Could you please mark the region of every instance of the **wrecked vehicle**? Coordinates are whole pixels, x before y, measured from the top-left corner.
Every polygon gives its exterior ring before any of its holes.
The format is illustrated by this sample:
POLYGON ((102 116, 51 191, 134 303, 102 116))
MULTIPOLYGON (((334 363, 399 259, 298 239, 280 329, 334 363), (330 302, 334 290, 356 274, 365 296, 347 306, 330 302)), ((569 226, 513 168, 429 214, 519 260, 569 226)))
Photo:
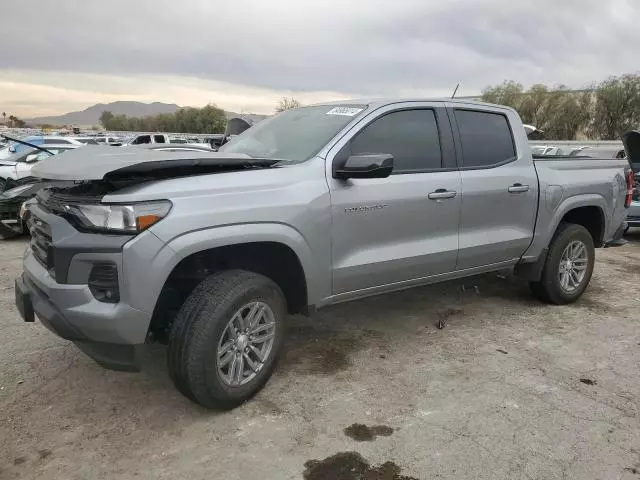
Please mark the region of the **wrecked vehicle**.
POLYGON ((28 178, 26 182, 22 182, 13 188, 0 192, 0 239, 8 239, 19 235, 26 234, 28 230, 20 215, 20 210, 24 202, 35 196, 40 187, 42 182, 38 179, 34 179, 28 178))
POLYGON ((26 177, 15 182, 11 188, 0 193, 0 239, 6 239, 25 234, 29 232, 28 222, 28 218, 25 214, 24 209, 24 203, 35 197, 38 191, 43 188, 72 186, 74 182, 62 182, 44 181, 41 179, 33 177, 26 177))
POLYGON ((574 303, 588 287, 595 261, 594 250, 620 237, 629 202, 632 176, 626 160, 549 157, 534 160, 519 115, 510 108, 448 99, 431 101, 409 100, 324 104, 289 110, 258 123, 215 152, 181 152, 87 147, 38 164, 32 173, 47 179, 78 182, 71 187, 42 189, 30 207, 32 239, 24 257, 24 273, 15 282, 15 301, 24 321, 33 322, 36 316, 57 335, 70 340, 106 369, 139 370, 139 354, 145 343, 156 341, 168 343, 168 372, 177 389, 190 399, 208 408, 233 408, 262 389, 275 368, 285 337, 285 318, 288 313, 312 313, 315 309, 377 294, 509 268, 528 281, 535 296, 550 304, 574 303))
POLYGON ((640 227, 640 192, 638 186, 638 176, 640 173, 640 131, 628 131, 623 137, 623 143, 625 147, 625 151, 635 175, 635 182, 632 203, 628 211, 627 219, 626 219, 628 228, 635 228, 640 227))

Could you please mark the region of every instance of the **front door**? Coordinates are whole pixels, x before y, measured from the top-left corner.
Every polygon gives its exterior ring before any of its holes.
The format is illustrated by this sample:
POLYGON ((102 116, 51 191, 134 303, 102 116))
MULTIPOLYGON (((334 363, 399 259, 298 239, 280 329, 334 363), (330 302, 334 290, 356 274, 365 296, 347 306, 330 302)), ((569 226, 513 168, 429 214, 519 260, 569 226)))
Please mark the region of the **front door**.
POLYGON ((366 294, 368 290, 384 289, 401 283, 455 270, 458 247, 458 227, 461 202, 461 176, 455 165, 452 135, 445 109, 412 103, 400 109, 397 105, 373 112, 362 120, 355 129, 356 133, 337 146, 339 152, 328 162, 341 162, 350 155, 369 153, 391 154, 394 158, 394 173, 386 179, 358 179, 340 180, 332 178, 328 172, 332 207, 333 294, 356 292, 366 294))

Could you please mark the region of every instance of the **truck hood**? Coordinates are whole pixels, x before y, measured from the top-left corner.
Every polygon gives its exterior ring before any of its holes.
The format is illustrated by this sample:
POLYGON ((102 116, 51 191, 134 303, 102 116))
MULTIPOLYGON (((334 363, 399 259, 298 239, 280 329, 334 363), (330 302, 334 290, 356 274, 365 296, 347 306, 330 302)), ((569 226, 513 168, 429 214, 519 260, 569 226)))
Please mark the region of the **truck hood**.
POLYGON ((203 173, 227 172, 248 169, 269 167, 280 161, 272 159, 256 159, 244 154, 232 154, 213 152, 163 151, 107 146, 86 146, 82 148, 67 151, 43 160, 33 167, 31 175, 45 179, 71 181, 116 180, 127 179, 159 179, 193 175, 203 173))

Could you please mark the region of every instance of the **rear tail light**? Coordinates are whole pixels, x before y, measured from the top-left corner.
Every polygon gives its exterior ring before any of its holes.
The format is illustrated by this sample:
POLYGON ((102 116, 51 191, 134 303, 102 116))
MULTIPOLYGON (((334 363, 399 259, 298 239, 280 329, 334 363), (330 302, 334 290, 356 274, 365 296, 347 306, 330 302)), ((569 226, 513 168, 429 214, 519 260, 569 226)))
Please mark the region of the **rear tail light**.
POLYGON ((633 198, 634 188, 634 173, 632 169, 628 169, 626 172, 626 180, 627 192, 625 200, 625 208, 630 208, 633 198))
POLYGON ((89 276, 88 283, 89 289, 96 300, 106 303, 118 303, 120 299, 119 292, 117 268, 114 264, 106 263, 100 263, 93 266, 89 276))

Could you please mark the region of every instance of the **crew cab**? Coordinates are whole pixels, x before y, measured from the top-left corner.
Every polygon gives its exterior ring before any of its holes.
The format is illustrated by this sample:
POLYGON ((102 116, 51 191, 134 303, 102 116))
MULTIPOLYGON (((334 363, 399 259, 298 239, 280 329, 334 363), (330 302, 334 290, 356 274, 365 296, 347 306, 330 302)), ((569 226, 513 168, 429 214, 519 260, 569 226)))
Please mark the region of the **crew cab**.
POLYGON ((510 108, 464 101, 408 99, 341 102, 292 109, 262 121, 213 153, 86 147, 38 164, 32 173, 43 178, 76 182, 72 187, 42 189, 29 209, 32 241, 24 257, 24 273, 15 281, 16 303, 25 322, 37 318, 56 334, 70 340, 104 367, 135 371, 143 344, 155 341, 168 343, 168 371, 176 387, 190 399, 208 408, 233 408, 259 391, 273 372, 283 345, 287 313, 306 313, 344 301, 508 268, 530 283, 533 294, 548 304, 565 304, 576 301, 588 286, 595 263, 594 249, 620 238, 631 197, 632 175, 626 160, 547 156, 534 160, 519 115, 510 108))

